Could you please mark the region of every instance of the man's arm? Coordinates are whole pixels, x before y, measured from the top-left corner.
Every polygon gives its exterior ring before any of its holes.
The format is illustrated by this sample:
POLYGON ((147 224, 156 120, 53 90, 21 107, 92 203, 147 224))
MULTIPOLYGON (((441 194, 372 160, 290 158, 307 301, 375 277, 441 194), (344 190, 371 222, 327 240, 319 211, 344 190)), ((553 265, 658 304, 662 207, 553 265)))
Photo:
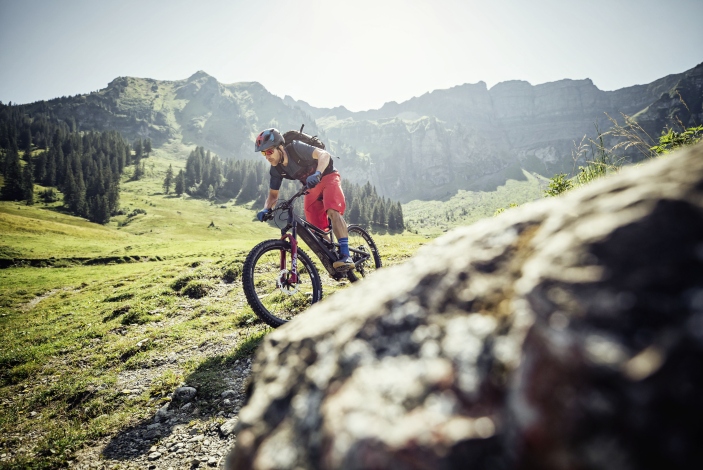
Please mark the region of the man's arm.
POLYGON ((327 151, 320 149, 316 148, 313 152, 313 159, 318 160, 316 171, 318 171, 322 174, 327 167, 329 163, 331 156, 327 151))
POLYGON ((278 199, 279 190, 269 189, 269 193, 264 207, 266 209, 272 209, 276 203, 278 199))

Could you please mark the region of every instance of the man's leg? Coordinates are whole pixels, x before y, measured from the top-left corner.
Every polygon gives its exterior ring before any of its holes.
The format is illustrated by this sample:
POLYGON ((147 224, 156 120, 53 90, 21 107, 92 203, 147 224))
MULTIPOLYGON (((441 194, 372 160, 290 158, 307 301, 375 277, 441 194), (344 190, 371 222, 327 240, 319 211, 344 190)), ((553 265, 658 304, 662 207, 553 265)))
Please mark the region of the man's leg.
POLYGON ((337 211, 333 209, 328 209, 327 214, 332 222, 332 230, 337 238, 340 246, 340 259, 339 259, 333 263, 333 267, 340 271, 350 270, 354 268, 354 264, 349 252, 348 237, 348 232, 347 227, 342 215, 337 211))
POLYGON ((337 211, 333 209, 327 209, 327 215, 332 222, 332 228, 333 232, 338 239, 343 238, 347 238, 348 236, 347 226, 345 221, 342 215, 337 211))
POLYGON ((348 233, 346 223, 342 215, 345 211, 346 205, 345 199, 341 187, 341 179, 338 173, 334 173, 326 176, 321 180, 323 205, 324 209, 322 213, 325 220, 328 216, 332 224, 332 230, 337 238, 340 248, 340 259, 334 262, 333 266, 338 272, 342 272, 354 268, 354 264, 349 252, 348 237, 348 233))

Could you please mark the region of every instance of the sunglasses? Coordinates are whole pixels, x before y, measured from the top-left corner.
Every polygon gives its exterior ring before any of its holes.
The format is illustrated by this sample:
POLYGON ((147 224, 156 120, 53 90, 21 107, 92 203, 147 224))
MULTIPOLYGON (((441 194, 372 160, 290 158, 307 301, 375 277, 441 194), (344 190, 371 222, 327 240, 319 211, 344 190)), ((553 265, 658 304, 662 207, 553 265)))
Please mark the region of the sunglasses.
POLYGON ((273 154, 275 150, 274 148, 269 148, 269 149, 262 151, 261 150, 262 155, 267 156, 269 156, 273 154))

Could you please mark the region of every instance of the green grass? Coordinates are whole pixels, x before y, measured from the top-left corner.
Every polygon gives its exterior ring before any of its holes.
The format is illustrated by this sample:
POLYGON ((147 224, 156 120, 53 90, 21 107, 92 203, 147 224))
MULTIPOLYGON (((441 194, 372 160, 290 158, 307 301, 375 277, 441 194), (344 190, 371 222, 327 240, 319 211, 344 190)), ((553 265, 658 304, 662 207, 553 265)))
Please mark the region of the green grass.
MULTIPOLYGON (((3 452, 19 442, 21 436, 37 434, 33 452, 24 456, 28 465, 58 465, 85 441, 113 433, 138 419, 146 419, 156 396, 172 392, 177 380, 202 368, 197 360, 155 382, 154 390, 136 397, 124 397, 116 387, 120 372, 151 367, 155 361, 173 352, 179 353, 207 341, 222 341, 223 336, 243 329, 234 325, 234 314, 242 308, 241 287, 221 281, 221 271, 213 269, 199 275, 221 291, 216 300, 205 297, 193 299, 180 294, 169 287, 174 277, 191 269, 192 262, 174 261, 95 267, 84 266, 60 269, 13 268, 0 271, 0 335, 3 345, 0 355, 0 403, 12 403, 12 407, 3 407, 0 416, 1 445, 3 452), (66 440, 57 442, 53 431, 66 433, 66 440)), ((249 335, 263 334, 268 330, 262 325, 251 325, 249 335)), ((213 265, 218 261, 203 260, 204 265, 213 265)))
MULTIPOLYGON (((61 200, 47 205, 39 200, 40 185, 35 187, 35 205, 0 201, 0 259, 33 260, 50 267, 16 267, 0 270, 0 454, 12 453, 11 460, 2 460, 0 466, 11 468, 52 468, 68 466, 76 450, 150 419, 176 387, 185 383, 199 387, 199 407, 207 411, 207 399, 219 396, 224 386, 222 371, 243 358, 251 356, 270 329, 256 317, 244 298, 241 286, 242 265, 249 250, 262 240, 281 237, 277 228, 255 221, 256 208, 234 204, 231 200, 208 201, 164 193, 162 183, 169 164, 175 173, 184 168, 185 158, 194 147, 188 143, 190 129, 152 152, 145 161, 146 177, 130 182, 133 168, 129 167, 121 179, 120 206, 124 215, 114 216, 108 225, 97 225, 63 212, 61 200), (154 379, 138 393, 125 393, 130 373, 151 373, 154 379), (186 359, 176 363, 163 361, 174 354, 186 359)), ((510 181, 494 193, 461 192, 447 201, 413 202, 403 206, 407 221, 415 230, 398 235, 373 232, 384 266, 402 263, 440 232, 493 214, 498 208, 540 197, 538 179, 527 174, 527 181, 510 181)), ((174 85, 158 82, 156 92, 151 81, 137 80, 115 107, 135 111, 144 96, 151 96, 154 108, 170 124, 197 117, 204 111, 176 98, 174 85)), ((324 299, 349 286, 348 282, 331 280, 318 261, 313 260, 322 274, 324 299)))
MULTIPOLYGON (((215 396, 222 391, 218 371, 240 358, 250 355, 269 329, 256 318, 244 301, 239 281, 229 282, 225 279, 230 268, 242 264, 244 252, 232 256, 179 258, 157 262, 63 268, 13 268, 0 271, 0 339, 3 345, 0 355, 0 403, 13 405, 2 407, 0 413, 0 452, 19 446, 21 436, 35 435, 31 452, 15 457, 16 465, 51 468, 66 463, 80 446, 104 436, 112 435, 140 420, 149 419, 162 397, 168 395, 187 377, 189 384, 198 383, 201 396, 215 396), (221 343, 232 333, 237 337, 226 355, 191 360, 184 366, 165 371, 148 389, 136 397, 121 394, 120 373, 153 367, 158 360, 172 353, 182 354, 194 346, 208 342, 221 343), (188 296, 185 290, 196 282, 210 286, 204 296, 188 296), (190 279, 179 291, 177 280, 190 279)), ((422 237, 383 237, 378 238, 379 248, 388 252, 383 261, 390 265, 402 261, 428 239, 422 237)), ((323 274, 326 298, 349 283, 336 283, 323 274)))
POLYGON ((457 194, 446 201, 412 201, 403 205, 403 211, 406 227, 412 231, 424 235, 434 237, 455 227, 469 225, 478 220, 492 216, 500 209, 507 209, 513 205, 519 205, 536 200, 541 199, 548 180, 524 171, 525 181, 508 180, 505 185, 498 187, 496 191, 488 192, 479 192, 459 190, 457 194))
MULTIPOLYGON (((169 163, 177 172, 184 162, 157 150, 147 161, 147 176, 144 180, 122 183, 121 204, 126 214, 139 207, 146 211, 125 224, 126 216, 116 217, 104 227, 61 212, 57 204, 28 206, 9 202, 0 202, 0 258, 56 259, 51 268, 0 268, 0 454, 27 449, 0 464, 15 468, 53 468, 68 465, 77 449, 148 419, 177 386, 184 382, 197 385, 203 396, 217 396, 222 389, 221 372, 237 360, 250 356, 270 329, 257 318, 246 303, 241 286, 241 269, 247 253, 258 241, 281 236, 278 230, 254 220, 255 210, 225 201, 210 202, 162 194, 161 181, 169 163), (123 394, 125 373, 153 369, 155 376, 148 388, 136 394, 123 394), (91 265, 70 262, 69 258, 98 258, 111 256, 150 261, 91 265), (223 345, 225 353, 210 355, 196 354, 200 344, 223 345), (172 353, 189 357, 183 364, 160 365, 172 353)), ((403 262, 428 240, 427 236, 408 233, 401 235, 373 234, 386 266, 403 262)), ((324 299, 350 284, 330 279, 322 269, 324 299)))

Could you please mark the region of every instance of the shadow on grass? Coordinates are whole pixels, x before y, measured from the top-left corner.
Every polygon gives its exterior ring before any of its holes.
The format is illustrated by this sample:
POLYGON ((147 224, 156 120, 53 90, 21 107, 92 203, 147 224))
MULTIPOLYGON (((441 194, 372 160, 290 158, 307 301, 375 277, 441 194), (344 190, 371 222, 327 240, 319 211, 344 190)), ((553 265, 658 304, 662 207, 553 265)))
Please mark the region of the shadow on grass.
MULTIPOLYGON (((150 453, 151 446, 164 439, 175 432, 188 426, 192 435, 200 432, 219 435, 219 424, 213 421, 215 417, 223 415, 222 411, 226 411, 220 394, 231 387, 226 378, 239 378, 246 379, 244 372, 248 367, 246 362, 253 354, 269 330, 255 332, 240 340, 233 352, 208 358, 201 363, 184 381, 186 385, 197 389, 197 394, 191 405, 184 410, 171 403, 166 415, 157 422, 155 416, 144 420, 125 429, 111 439, 102 452, 103 458, 115 460, 129 460, 150 453)), ((248 398, 244 389, 235 390, 236 394, 227 398, 243 407, 248 398)))
POLYGON ((71 211, 66 207, 62 205, 56 205, 54 206, 49 206, 43 207, 43 209, 59 213, 64 215, 77 216, 76 214, 71 211))

